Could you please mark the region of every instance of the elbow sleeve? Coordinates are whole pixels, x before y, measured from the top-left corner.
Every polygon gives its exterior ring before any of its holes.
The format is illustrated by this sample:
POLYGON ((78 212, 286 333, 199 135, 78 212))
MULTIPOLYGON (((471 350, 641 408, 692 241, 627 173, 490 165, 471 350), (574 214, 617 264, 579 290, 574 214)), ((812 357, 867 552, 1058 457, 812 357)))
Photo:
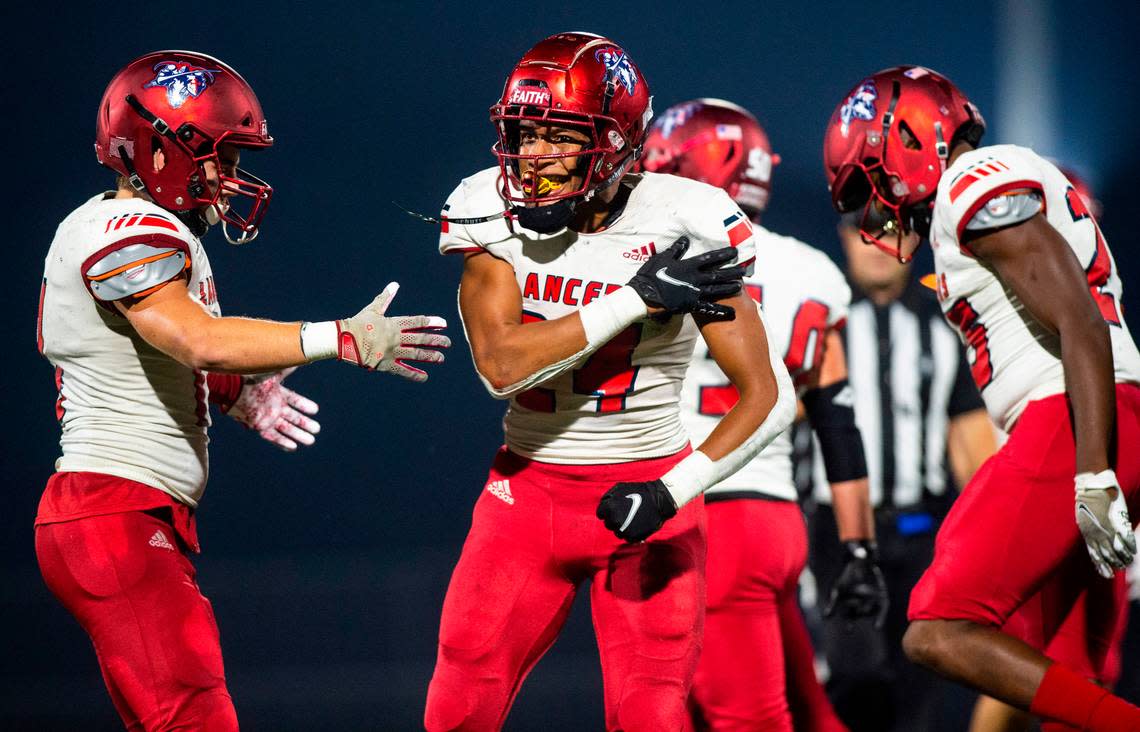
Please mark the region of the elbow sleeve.
POLYGON ((848 381, 845 379, 829 386, 811 390, 804 395, 803 401, 808 418, 818 438, 828 481, 832 483, 862 479, 868 476, 862 437, 855 420, 852 389, 848 381))

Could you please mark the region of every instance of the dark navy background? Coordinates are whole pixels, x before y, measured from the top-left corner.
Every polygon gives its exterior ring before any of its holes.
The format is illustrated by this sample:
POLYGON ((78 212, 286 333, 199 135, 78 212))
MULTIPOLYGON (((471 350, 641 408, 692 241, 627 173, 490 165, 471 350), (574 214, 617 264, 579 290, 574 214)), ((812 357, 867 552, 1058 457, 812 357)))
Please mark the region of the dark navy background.
MULTIPOLYGON (((459 179, 491 164, 493 132, 486 115, 514 61, 533 43, 554 31, 591 29, 621 42, 649 80, 657 110, 697 95, 730 98, 757 113, 781 157, 766 225, 838 253, 819 152, 823 128, 836 103, 864 75, 896 63, 923 63, 950 75, 995 123, 1008 23, 1018 12, 975 0, 925 6, 881 1, 807 3, 662 3, 389 4, 352 2, 296 3, 27 4, 6 13, 3 65, 7 316, 0 323, 5 348, 4 501, 0 506, 0 729, 118 729, 86 636, 44 588, 34 561, 32 518, 58 449, 52 371, 35 351, 34 324, 42 261, 56 225, 68 212, 114 181, 93 157, 94 112, 106 83, 119 67, 140 54, 162 48, 189 48, 216 55, 239 70, 257 90, 277 144, 242 163, 274 185, 275 195, 258 242, 237 250, 211 232, 207 240, 224 312, 284 319, 330 319, 355 313, 391 279, 403 284, 392 311, 443 314, 457 346, 423 386, 326 362, 299 371, 288 384, 319 401, 323 429, 315 447, 285 455, 222 416, 212 432, 212 477, 199 515, 204 554, 195 562, 220 622, 230 688, 247 729, 415 729, 434 658, 440 604, 492 454, 499 442, 502 405, 487 396, 474 375, 454 304, 460 262, 437 255, 435 228, 401 213, 391 201, 434 215, 459 179)), ((1133 185, 1138 162, 1136 12, 1132 3, 1099 2, 1047 10, 1052 89, 1035 112, 1051 120, 1061 142, 1046 152, 1075 162, 1091 178, 1107 208, 1103 226, 1128 288, 1138 287, 1133 185)), ((567 632, 525 685, 507 729, 597 729, 601 726, 600 676, 585 606, 577 608, 567 632)), ((1016 142, 993 123, 987 142, 1016 142)))

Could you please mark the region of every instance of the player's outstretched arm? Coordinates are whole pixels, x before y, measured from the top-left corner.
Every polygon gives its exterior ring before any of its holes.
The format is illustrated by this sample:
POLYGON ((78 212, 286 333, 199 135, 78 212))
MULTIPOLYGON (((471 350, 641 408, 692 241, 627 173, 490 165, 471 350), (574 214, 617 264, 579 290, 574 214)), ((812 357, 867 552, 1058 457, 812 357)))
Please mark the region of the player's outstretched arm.
POLYGON ((143 339, 162 352, 189 367, 208 371, 249 374, 276 371, 322 359, 334 357, 369 369, 393 373, 415 381, 426 380, 427 374, 411 364, 443 362, 443 354, 436 349, 449 347, 451 341, 439 332, 447 323, 441 318, 429 316, 386 317, 384 313, 399 287, 393 282, 355 317, 320 323, 287 323, 236 317, 214 317, 190 295, 183 280, 176 280, 141 298, 115 300, 115 304, 143 339))
POLYGON ((748 295, 741 293, 720 303, 735 309, 736 317, 733 321, 698 321, 711 355, 740 394, 740 399, 699 447, 657 481, 617 484, 602 497, 596 514, 617 536, 631 542, 644 541, 690 500, 734 473, 790 425, 795 415, 796 401, 793 385, 780 356, 771 349, 757 306, 748 295))
POLYGON ((606 343, 625 328, 649 314, 702 312, 715 319, 733 318, 731 308, 710 302, 741 290, 742 267, 722 267, 736 257, 730 247, 682 259, 688 245, 688 237, 681 237, 674 245, 646 261, 630 283, 561 318, 523 323, 522 298, 512 265, 485 252, 466 255, 458 303, 477 372, 492 395, 503 399, 563 373, 606 343))
POLYGON ((839 537, 844 549, 844 565, 836 581, 824 610, 824 617, 835 617, 848 622, 865 617, 874 618, 876 627, 881 628, 885 622, 889 602, 885 579, 877 563, 878 555, 862 437, 856 422, 843 342, 839 332, 833 328, 827 332, 820 367, 810 374, 803 401, 808 419, 818 439, 830 488, 839 537))
POLYGON ((994 268, 1003 283, 1013 291, 1036 320, 1059 337, 1066 389, 1072 405, 1076 452, 1076 506, 1077 520, 1094 564, 1102 575, 1110 577, 1113 570, 1127 567, 1137 550, 1122 492, 1109 461, 1109 439, 1115 423, 1114 366, 1109 328, 1092 298, 1084 269, 1063 237, 1039 213, 1019 224, 998 229, 984 230, 964 241, 974 255, 994 268))

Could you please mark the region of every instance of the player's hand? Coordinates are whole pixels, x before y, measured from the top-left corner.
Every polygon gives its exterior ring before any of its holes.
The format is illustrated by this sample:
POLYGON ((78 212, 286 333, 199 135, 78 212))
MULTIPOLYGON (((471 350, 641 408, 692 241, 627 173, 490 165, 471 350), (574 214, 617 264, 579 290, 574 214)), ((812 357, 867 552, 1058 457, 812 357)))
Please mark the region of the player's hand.
POLYGON ((692 313, 708 320, 732 320, 735 315, 733 308, 712 302, 734 295, 741 290, 745 268, 740 266, 722 267, 736 258, 736 249, 728 247, 682 259, 689 246, 688 236, 681 236, 669 248, 650 257, 628 283, 648 306, 662 308, 668 313, 692 313))
POLYGON ((409 364, 418 363, 442 363, 445 357, 438 349, 449 348, 451 340, 440 332, 447 324, 443 318, 434 316, 405 316, 385 317, 385 313, 400 286, 393 281, 371 303, 355 316, 337 321, 338 337, 338 358, 371 370, 395 374, 416 382, 424 382, 428 377, 426 372, 409 364))
POLYGON ((844 542, 845 564, 832 589, 828 603, 823 614, 826 619, 837 615, 850 623, 861 618, 873 617, 875 629, 881 629, 886 619, 889 603, 886 585, 883 574, 878 566, 878 551, 874 541, 863 540, 844 542))
POLYGON ((614 485, 601 497, 595 515, 604 522, 605 526, 620 538, 631 543, 643 541, 659 529, 665 521, 676 514, 677 509, 670 494, 661 479, 647 482, 624 482, 614 485))
POLYGON ((1110 469, 1097 473, 1080 473, 1075 478, 1076 499, 1075 506, 1077 524, 1084 539, 1091 559, 1099 574, 1106 578, 1111 578, 1115 570, 1127 568, 1138 550, 1124 496, 1114 472, 1110 469))
POLYGON ((313 444, 320 429, 319 423, 310 417, 316 414, 319 408, 315 402, 283 386, 281 382, 294 371, 296 367, 277 372, 242 377, 242 387, 237 399, 226 412, 240 423, 256 432, 264 439, 287 451, 295 451, 299 443, 307 446, 313 444))

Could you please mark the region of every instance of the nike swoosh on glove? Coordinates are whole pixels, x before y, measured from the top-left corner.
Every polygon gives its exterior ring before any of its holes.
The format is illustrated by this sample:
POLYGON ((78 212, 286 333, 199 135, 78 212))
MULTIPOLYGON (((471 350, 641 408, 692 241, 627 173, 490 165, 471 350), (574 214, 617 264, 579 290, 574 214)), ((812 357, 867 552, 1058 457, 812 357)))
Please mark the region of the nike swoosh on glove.
POLYGON ((878 565, 878 552, 875 542, 866 540, 844 542, 845 564, 832 589, 828 603, 823 614, 826 619, 837 615, 850 623, 860 618, 873 617, 875 629, 881 629, 884 625, 889 605, 887 589, 884 577, 878 565))
POLYGON ((618 537, 632 543, 643 541, 659 529, 667 519, 671 518, 678 512, 670 494, 661 479, 647 482, 624 482, 616 484, 603 495, 598 504, 596 515, 618 537))
POLYGON ((1127 568, 1137 552, 1136 541, 1124 496, 1114 472, 1110 469, 1097 473, 1080 473, 1075 478, 1075 502, 1076 520, 1091 559, 1099 574, 1105 578, 1111 578, 1115 570, 1127 568))
POLYGON ((713 302, 734 295, 740 291, 745 268, 741 266, 723 267, 736 259, 737 253, 733 247, 726 247, 697 255, 687 259, 682 259, 690 244, 688 236, 681 236, 668 248, 650 257, 628 283, 647 305, 664 308, 668 313, 692 313, 709 320, 732 320, 735 316, 734 308, 713 302))
POLYGON ((298 443, 308 446, 314 444, 316 435, 320 430, 320 424, 310 416, 317 414, 319 407, 315 402, 283 386, 281 382, 294 371, 294 367, 282 371, 242 377, 242 387, 237 399, 226 413, 240 423, 256 432, 264 439, 287 451, 297 450, 298 443))
POLYGON ((416 382, 427 381, 427 372, 409 364, 416 363, 443 363, 444 355, 436 349, 450 348, 451 340, 440 332, 447 324, 443 318, 434 316, 404 316, 384 317, 400 286, 394 282, 389 284, 373 301, 355 316, 337 322, 338 358, 371 370, 394 374, 416 382))

